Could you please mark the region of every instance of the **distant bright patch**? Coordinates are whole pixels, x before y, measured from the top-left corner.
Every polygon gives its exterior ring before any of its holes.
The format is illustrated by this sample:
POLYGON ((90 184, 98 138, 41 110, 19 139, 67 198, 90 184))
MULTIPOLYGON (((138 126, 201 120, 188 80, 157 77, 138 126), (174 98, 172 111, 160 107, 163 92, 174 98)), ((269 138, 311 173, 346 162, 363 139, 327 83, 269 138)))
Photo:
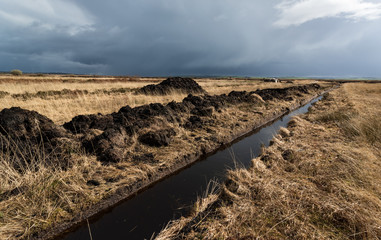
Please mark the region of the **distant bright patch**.
POLYGON ((296 1, 284 0, 275 7, 280 10, 280 18, 273 24, 279 27, 297 26, 312 20, 330 17, 339 17, 349 19, 356 21, 363 19, 368 20, 374 20, 381 17, 381 3, 373 3, 360 0, 308 0, 296 1))

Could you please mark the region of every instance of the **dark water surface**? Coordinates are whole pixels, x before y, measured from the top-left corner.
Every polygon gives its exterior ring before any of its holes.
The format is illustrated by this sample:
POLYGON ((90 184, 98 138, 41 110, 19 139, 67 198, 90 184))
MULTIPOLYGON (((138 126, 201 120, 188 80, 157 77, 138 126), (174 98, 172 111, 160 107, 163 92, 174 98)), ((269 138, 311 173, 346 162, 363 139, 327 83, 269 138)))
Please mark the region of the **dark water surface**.
MULTIPOLYGON (((115 239, 149 239, 156 234, 171 220, 186 215, 190 208, 197 198, 203 194, 210 180, 224 181, 226 170, 236 167, 235 161, 246 167, 250 166, 251 159, 259 155, 262 144, 267 146, 280 127, 286 127, 291 117, 298 114, 306 113, 313 102, 320 100, 321 96, 308 104, 294 111, 280 119, 242 139, 218 151, 212 155, 202 160, 195 163, 176 174, 171 176, 142 192, 136 196, 121 203, 102 215, 90 221, 90 226, 93 240, 115 239)), ((66 235, 61 239, 70 240, 75 240, 90 239, 88 228, 86 224, 66 235)))

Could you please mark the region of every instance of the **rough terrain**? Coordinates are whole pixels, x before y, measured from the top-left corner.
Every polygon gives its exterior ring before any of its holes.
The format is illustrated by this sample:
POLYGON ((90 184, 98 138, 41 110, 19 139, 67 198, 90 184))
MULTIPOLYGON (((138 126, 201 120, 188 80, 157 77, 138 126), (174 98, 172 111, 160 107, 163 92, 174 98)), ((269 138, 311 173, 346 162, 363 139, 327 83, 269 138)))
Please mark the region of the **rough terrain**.
POLYGON ((273 139, 270 147, 263 149, 263 153, 252 161, 252 166, 248 169, 237 169, 229 172, 227 181, 219 186, 219 190, 198 201, 191 216, 174 221, 156 239, 330 239, 381 239, 381 178, 379 173, 381 169, 381 113, 379 107, 381 103, 381 84, 370 84, 358 83, 345 85, 328 94, 311 108, 309 113, 291 120, 288 128, 282 128, 277 136, 273 139))
MULTIPOLYGON (((241 104, 249 104, 253 107, 263 105, 264 100, 283 99, 287 101, 292 101, 293 97, 300 97, 311 92, 316 93, 321 87, 317 84, 312 84, 303 86, 291 87, 283 89, 271 89, 259 90, 252 92, 232 92, 228 94, 209 96, 211 95, 197 96, 190 95, 183 99, 182 103, 171 102, 166 105, 156 103, 133 108, 126 106, 120 109, 118 112, 107 115, 81 115, 76 117, 71 121, 62 125, 74 134, 81 134, 82 142, 87 151, 95 153, 102 162, 117 162, 134 158, 133 152, 139 151, 124 151, 134 144, 134 136, 136 136, 139 142, 151 147, 157 147, 168 146, 177 133, 183 129, 194 130, 205 130, 214 133, 209 127, 214 127, 217 121, 216 116, 225 108, 241 104), (88 130, 98 130, 103 132, 101 134, 94 136, 93 131, 88 130)), ((207 141, 222 144, 218 138, 205 139, 207 141)), ((144 156, 149 153, 143 153, 144 156)), ((138 157, 140 160, 144 157, 138 157)))
POLYGON ((7 147, 1 149, 0 156, 1 190, 0 213, 0 238, 12 238, 51 237, 67 228, 108 207, 154 182, 198 159, 201 155, 212 151, 220 146, 282 114, 324 91, 329 85, 308 84, 300 86, 247 92, 243 91, 234 91, 228 94, 212 95, 189 95, 180 102, 156 103, 135 107, 125 106, 110 114, 92 114, 76 116, 62 127, 37 112, 17 108, 3 109, 0 115, 4 131, 1 131, 2 146, 11 146, 15 149, 27 149, 27 152, 11 150, 7 147), (39 156, 32 164, 22 159, 31 159, 28 154, 39 156), (24 146, 34 146, 29 149, 24 146))

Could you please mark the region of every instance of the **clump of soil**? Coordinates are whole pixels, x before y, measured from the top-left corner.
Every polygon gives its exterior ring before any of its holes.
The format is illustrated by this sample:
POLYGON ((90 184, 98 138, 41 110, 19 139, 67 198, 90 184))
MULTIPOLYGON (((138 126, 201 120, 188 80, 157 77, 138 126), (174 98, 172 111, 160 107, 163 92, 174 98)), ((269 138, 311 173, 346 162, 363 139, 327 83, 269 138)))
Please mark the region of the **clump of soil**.
POLYGON ((74 133, 83 133, 89 130, 90 129, 94 129, 105 130, 105 128, 111 124, 112 124, 113 120, 111 115, 107 115, 105 116, 101 114, 91 114, 89 115, 79 115, 74 117, 71 121, 64 124, 63 127, 70 131, 74 133))
POLYGON ((89 94, 90 93, 86 90, 78 90, 62 89, 64 90, 54 91, 55 90, 47 91, 39 91, 36 93, 31 93, 27 92, 19 94, 12 94, 12 97, 17 99, 24 100, 28 100, 33 98, 37 98, 48 99, 51 97, 57 97, 62 96, 60 97, 66 96, 64 97, 70 96, 75 97, 77 96, 89 94))
POLYGON ((75 142, 72 138, 72 134, 66 131, 63 127, 55 125, 50 119, 34 111, 25 110, 18 107, 14 107, 9 109, 3 109, 0 113, 0 154, 9 158, 16 169, 20 169, 28 165, 33 161, 47 165, 53 165, 61 167, 64 167, 68 165, 68 154, 75 146, 75 142))
POLYGON ((145 134, 144 134, 139 137, 139 141, 146 145, 155 147, 168 146, 172 139, 172 137, 176 135, 176 132, 172 129, 164 129, 162 130, 154 131, 150 131, 145 134))
POLYGON ((8 95, 9 95, 9 93, 4 91, 0 91, 0 98, 2 98, 8 95))
POLYGON ((206 92, 197 82, 190 78, 172 77, 171 77, 156 85, 154 84, 148 85, 136 91, 137 94, 156 95, 166 95, 172 93, 173 91, 190 94, 205 94, 206 92))
POLYGON ((287 100, 293 100, 292 95, 294 94, 297 96, 302 96, 300 95, 304 93, 306 94, 311 90, 317 90, 321 88, 322 87, 318 84, 307 84, 309 85, 295 86, 284 88, 273 88, 258 90, 253 93, 255 93, 259 95, 264 100, 282 99, 287 100))

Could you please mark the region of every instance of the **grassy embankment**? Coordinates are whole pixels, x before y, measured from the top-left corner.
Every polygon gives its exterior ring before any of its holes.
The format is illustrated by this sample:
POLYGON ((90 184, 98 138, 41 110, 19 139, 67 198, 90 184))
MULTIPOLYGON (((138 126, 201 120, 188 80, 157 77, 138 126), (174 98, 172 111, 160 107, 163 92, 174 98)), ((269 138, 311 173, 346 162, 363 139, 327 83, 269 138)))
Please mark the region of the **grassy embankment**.
MULTIPOLYGON (((175 159, 180 156, 195 152, 199 152, 202 144, 208 144, 207 140, 199 141, 194 140, 200 137, 205 139, 212 136, 223 139, 241 131, 251 124, 288 106, 303 98, 301 95, 290 102, 278 101, 269 101, 264 104, 248 106, 244 105, 223 109, 220 114, 216 112, 216 125, 207 130, 192 130, 180 129, 176 138, 168 147, 158 148, 147 147, 139 143, 136 138, 131 138, 134 142, 128 150, 134 153, 153 153, 156 161, 152 163, 129 161, 125 161, 112 164, 103 164, 93 155, 75 151, 71 152, 71 166, 67 169, 48 167, 43 164, 45 155, 41 154, 29 163, 22 169, 15 169, 12 165, 12 156, 5 154, 0 154, 0 239, 27 238, 58 223, 70 221, 76 215, 104 199, 114 194, 116 189, 147 179, 159 170, 172 165, 175 159)), ((106 79, 102 81, 88 81, 84 79, 64 79, 60 78, 48 80, 39 78, 25 79, 23 77, 1 80, 1 90, 11 94, 1 97, 0 109, 18 106, 31 110, 35 110, 61 124, 78 114, 101 113, 106 114, 117 110, 121 107, 127 105, 135 106, 153 102, 159 102, 180 101, 185 95, 175 93, 168 96, 155 96, 133 95, 131 91, 109 91, 114 88, 133 89, 150 83, 148 79, 142 82, 117 79, 106 79), (64 89, 85 90, 95 94, 58 94, 51 96, 32 95, 40 91, 60 91, 64 89), (12 94, 22 94, 29 91, 29 96, 25 98, 12 97, 12 94)), ((293 84, 286 84, 264 83, 255 81, 207 80, 199 80, 200 85, 211 94, 227 93, 233 90, 254 90, 267 87, 285 87, 293 84)), ((9 145, 17 151, 18 146, 9 145)), ((307 82, 299 82, 295 84, 301 84, 307 82)), ((170 127, 179 128, 175 125, 170 127)))
POLYGON ((344 84, 315 105, 309 113, 293 119, 287 129, 282 129, 274 139, 272 146, 263 150, 262 155, 254 159, 251 168, 230 171, 226 182, 219 186, 220 190, 197 202, 192 216, 175 221, 156 239, 381 239, 381 108, 381 84, 360 84, 344 84))

